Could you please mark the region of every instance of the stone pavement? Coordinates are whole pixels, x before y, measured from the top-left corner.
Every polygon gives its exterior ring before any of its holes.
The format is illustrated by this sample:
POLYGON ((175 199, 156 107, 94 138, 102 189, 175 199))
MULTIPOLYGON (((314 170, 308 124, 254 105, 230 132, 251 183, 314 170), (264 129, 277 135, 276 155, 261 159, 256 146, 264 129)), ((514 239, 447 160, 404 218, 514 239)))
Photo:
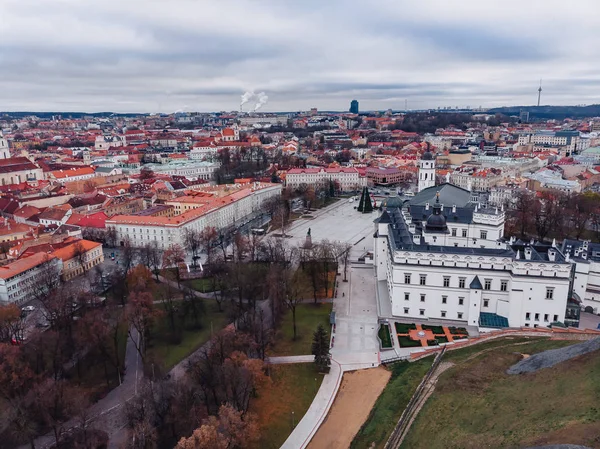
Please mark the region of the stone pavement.
POLYGON ((268 357, 266 362, 273 364, 283 364, 306 363, 310 363, 314 362, 314 355, 301 355, 297 356, 282 356, 268 357))
MULTIPOLYGON (((379 344, 377 338, 378 320, 374 270, 372 266, 356 262, 359 256, 372 249, 373 221, 377 214, 361 215, 352 209, 352 205, 347 203, 338 206, 337 210, 321 218, 321 222, 326 223, 331 222, 329 230, 335 229, 335 237, 323 237, 319 227, 310 227, 314 243, 319 236, 333 240, 343 240, 354 244, 350 254, 350 265, 347 273, 349 282, 343 282, 343 266, 339 270, 342 274, 337 277, 338 287, 333 309, 336 314, 336 323, 332 331, 332 361, 330 373, 326 375, 309 409, 285 442, 281 449, 290 449, 305 448, 325 418, 335 398, 345 371, 375 367, 380 364, 379 353, 379 344), (344 228, 344 232, 339 232, 340 226, 344 228)), ((305 223, 299 223, 294 231, 297 238, 303 238, 308 227, 305 223)))

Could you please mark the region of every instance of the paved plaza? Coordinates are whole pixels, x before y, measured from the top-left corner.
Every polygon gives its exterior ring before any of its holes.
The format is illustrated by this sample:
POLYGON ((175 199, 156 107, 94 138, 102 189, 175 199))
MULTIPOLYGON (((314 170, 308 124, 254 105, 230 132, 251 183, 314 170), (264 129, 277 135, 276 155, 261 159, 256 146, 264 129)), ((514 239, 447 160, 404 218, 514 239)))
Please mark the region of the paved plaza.
MULTIPOLYGON (((357 212, 354 208, 357 204, 357 202, 350 203, 344 198, 330 206, 310 213, 314 217, 310 219, 301 218, 293 222, 290 227, 286 230, 286 234, 291 236, 290 243, 295 244, 301 244, 305 242, 306 235, 309 228, 311 229, 311 235, 314 242, 325 239, 332 241, 348 242, 353 244, 360 240, 364 235, 372 235, 374 228, 373 220, 378 217, 377 210, 369 214, 364 214, 357 212)), ((365 246, 362 242, 356 247, 361 249, 365 246)))

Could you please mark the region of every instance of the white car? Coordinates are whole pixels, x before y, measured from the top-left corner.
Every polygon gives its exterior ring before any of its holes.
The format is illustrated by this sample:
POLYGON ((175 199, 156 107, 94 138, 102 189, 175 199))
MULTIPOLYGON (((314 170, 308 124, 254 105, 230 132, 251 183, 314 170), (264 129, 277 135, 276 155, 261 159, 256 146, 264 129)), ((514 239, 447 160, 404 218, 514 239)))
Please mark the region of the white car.
POLYGON ((22 311, 27 312, 32 312, 37 309, 33 306, 26 306, 22 308, 22 311))

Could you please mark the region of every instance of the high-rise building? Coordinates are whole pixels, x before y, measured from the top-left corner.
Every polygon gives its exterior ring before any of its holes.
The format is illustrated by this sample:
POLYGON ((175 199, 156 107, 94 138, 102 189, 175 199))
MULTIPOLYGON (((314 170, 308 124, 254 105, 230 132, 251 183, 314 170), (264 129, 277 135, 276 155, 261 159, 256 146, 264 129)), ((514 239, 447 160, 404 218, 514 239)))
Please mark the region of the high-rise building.
POLYGON ((359 112, 359 102, 356 100, 352 100, 350 106, 349 112, 350 112, 354 114, 358 114, 359 112))

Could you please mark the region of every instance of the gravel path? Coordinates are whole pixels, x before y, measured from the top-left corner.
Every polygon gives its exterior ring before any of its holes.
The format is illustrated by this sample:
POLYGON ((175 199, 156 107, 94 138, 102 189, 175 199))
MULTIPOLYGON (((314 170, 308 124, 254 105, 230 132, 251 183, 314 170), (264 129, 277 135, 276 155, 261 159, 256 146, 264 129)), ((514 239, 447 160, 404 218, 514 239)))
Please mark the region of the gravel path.
POLYGON ((548 368, 578 356, 586 354, 600 349, 600 338, 595 339, 562 348, 549 350, 539 353, 518 362, 507 370, 507 374, 519 374, 535 372, 541 369, 548 368))
POLYGON ((586 446, 567 444, 559 444, 557 445, 552 445, 544 446, 532 447, 526 449, 593 449, 586 446))

